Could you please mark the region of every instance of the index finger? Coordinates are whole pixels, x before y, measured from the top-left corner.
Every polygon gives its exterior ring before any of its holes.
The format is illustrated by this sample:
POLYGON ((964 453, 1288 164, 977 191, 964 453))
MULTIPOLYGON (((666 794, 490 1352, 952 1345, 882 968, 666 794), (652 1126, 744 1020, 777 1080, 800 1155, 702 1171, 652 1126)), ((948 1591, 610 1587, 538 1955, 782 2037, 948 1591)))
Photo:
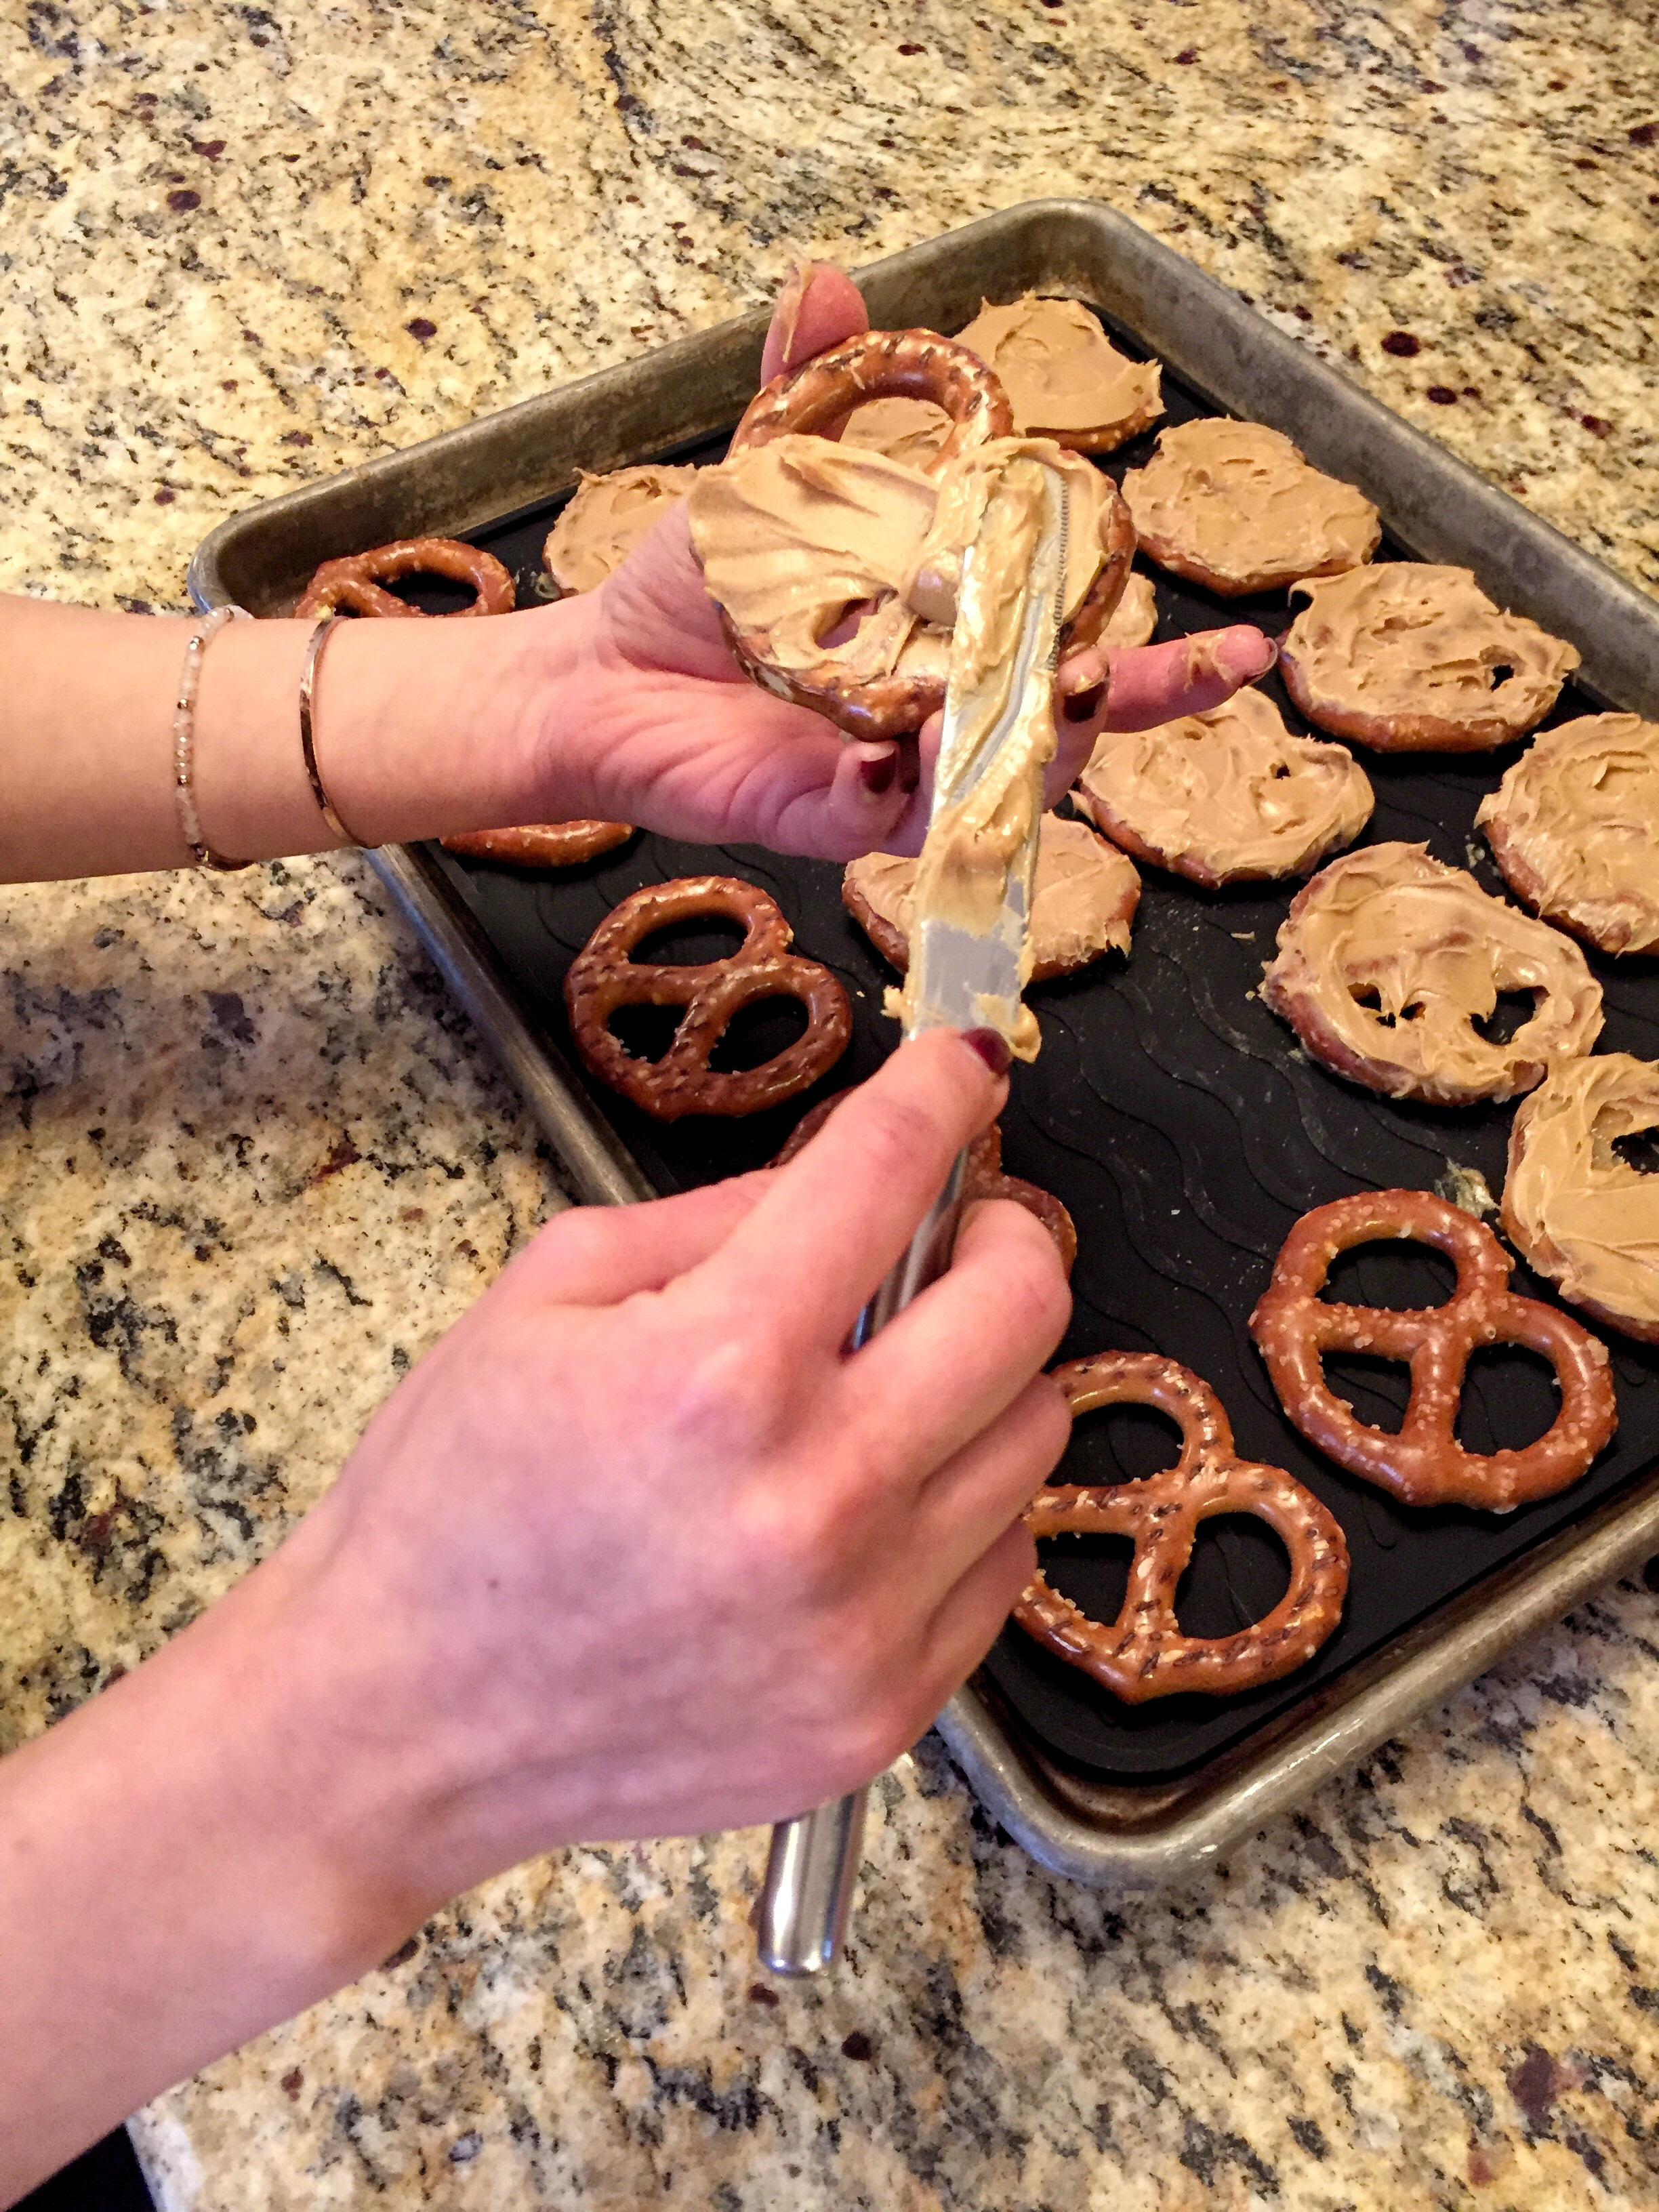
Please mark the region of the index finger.
POLYGON ((747 1316, 765 1311, 785 1339, 781 1356, 815 1349, 837 1356, 856 1317, 898 1259, 945 1181, 957 1155, 999 1110, 1006 1096, 1006 1049, 994 1032, 939 1030, 902 1044, 875 1076, 846 1097, 816 1138, 774 1177, 771 1188, 700 1273, 703 1294, 747 1316), (971 1038, 985 1040, 986 1058, 971 1038))

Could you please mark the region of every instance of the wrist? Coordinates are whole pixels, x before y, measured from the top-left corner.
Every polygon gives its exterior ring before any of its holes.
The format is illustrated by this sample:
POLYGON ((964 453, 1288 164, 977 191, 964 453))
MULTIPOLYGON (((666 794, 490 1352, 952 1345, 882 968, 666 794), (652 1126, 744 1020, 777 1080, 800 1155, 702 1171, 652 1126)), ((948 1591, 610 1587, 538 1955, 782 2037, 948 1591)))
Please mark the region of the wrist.
MULTIPOLYGON (((319 774, 339 818, 367 845, 550 818, 580 810, 565 803, 557 752, 545 743, 549 697, 565 690, 586 621, 580 600, 511 616, 417 622, 343 620, 317 665, 313 690, 313 741, 319 774)), ((204 833, 216 849, 237 858, 325 849, 337 843, 319 809, 303 757, 298 719, 301 681, 313 624, 270 621, 233 626, 216 640, 204 662, 195 745, 197 798, 204 833)))

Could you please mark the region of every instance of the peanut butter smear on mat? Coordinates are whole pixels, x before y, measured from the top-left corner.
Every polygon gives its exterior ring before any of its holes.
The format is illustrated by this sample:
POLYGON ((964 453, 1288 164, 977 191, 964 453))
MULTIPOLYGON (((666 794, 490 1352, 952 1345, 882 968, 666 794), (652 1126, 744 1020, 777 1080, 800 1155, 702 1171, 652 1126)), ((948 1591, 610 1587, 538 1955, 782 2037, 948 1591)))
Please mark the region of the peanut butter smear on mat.
MULTIPOLYGON (((1039 825, 1039 843, 1030 929, 1030 963, 1033 972, 1066 973, 1087 964, 1110 949, 1127 955, 1131 945, 1131 919, 1139 881, 1132 861, 1084 824, 1045 813, 1039 825)), ((874 852, 849 864, 846 880, 879 919, 908 942, 911 932, 917 860, 874 852)))
POLYGON ((843 652, 849 665, 874 675, 891 672, 909 645, 926 646, 927 629, 941 632, 939 650, 948 648, 963 560, 991 491, 1011 460, 1027 453, 1065 470, 1070 501, 1067 616, 1081 603, 1102 563, 1100 530, 1110 485, 1089 462, 1048 441, 1012 439, 988 441, 935 478, 921 469, 863 447, 793 432, 733 455, 718 467, 700 471, 690 500, 690 527, 709 591, 739 633, 766 635, 780 666, 802 670, 821 663, 828 648, 843 652), (851 611, 862 614, 856 635, 847 647, 827 648, 824 641, 851 611))
POLYGON ((1503 1199, 1503 1225, 1532 1266, 1556 1283, 1563 1297, 1650 1339, 1659 1340, 1659 1174, 1645 1172, 1615 1152, 1615 1140, 1659 1128, 1659 1066, 1622 1053, 1556 1060, 1541 1086, 1519 1108, 1510 1138, 1509 1169, 1503 1199))
POLYGON ((1601 991, 1572 940, 1482 890, 1472 875, 1434 861, 1423 846, 1394 842, 1358 849, 1334 860, 1300 892, 1279 933, 1277 957, 1265 970, 1263 996, 1325 1063, 1385 1093, 1449 1103, 1511 1097, 1540 1080, 1548 1059, 1589 1051, 1602 1025, 1601 991), (1492 1013, 1501 992, 1533 993, 1534 1012, 1506 1043, 1489 1041, 1474 1024, 1492 1013))
POLYGON ((1368 778, 1345 747, 1289 733, 1273 702, 1255 688, 1245 688, 1219 708, 1139 732, 1103 735, 1078 781, 1075 801, 1105 833, 1165 866, 1212 886, 1239 878, 1267 878, 1306 872, 1332 850, 1351 843, 1368 821, 1375 802, 1368 778))
POLYGON ((1483 799, 1476 817, 1514 890, 1540 914, 1569 925, 1610 953, 1659 951, 1659 726, 1632 714, 1610 713, 1578 719, 1541 732, 1505 774, 1498 790, 1483 799))
POLYGON ((580 487, 550 532, 544 552, 544 564, 564 592, 579 593, 596 587, 613 572, 667 508, 688 492, 701 472, 696 467, 648 465, 625 468, 597 477, 582 471, 580 487))
POLYGON ((1132 361, 1114 349, 1092 312, 1077 301, 1028 295, 1006 306, 983 305, 978 316, 957 335, 957 342, 978 356, 1001 381, 1013 410, 1017 432, 1046 435, 1096 450, 1119 443, 1161 413, 1159 364, 1132 361))
POLYGON ((1369 560, 1381 537, 1378 511, 1358 490, 1310 466, 1290 439, 1264 425, 1208 417, 1164 431, 1146 466, 1126 471, 1122 490, 1148 556, 1186 575, 1200 571, 1223 592, 1267 587, 1263 579, 1286 580, 1352 568, 1369 560))

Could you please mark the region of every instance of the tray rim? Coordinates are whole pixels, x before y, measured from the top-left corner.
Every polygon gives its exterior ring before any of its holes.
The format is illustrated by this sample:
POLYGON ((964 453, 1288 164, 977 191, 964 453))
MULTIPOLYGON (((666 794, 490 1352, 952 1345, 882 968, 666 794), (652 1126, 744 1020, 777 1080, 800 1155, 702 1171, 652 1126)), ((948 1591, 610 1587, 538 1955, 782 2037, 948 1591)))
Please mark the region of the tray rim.
MULTIPOLYGON (((985 1808, 1041 1866, 1090 1885, 1147 1889, 1192 1878, 1254 1828, 1285 1811, 1601 1585, 1659 1551, 1659 1467, 1596 1512, 1428 1616, 1279 1725, 1173 1784, 1104 1788, 1055 1765, 1002 1723, 993 1690, 975 1677, 951 1699, 935 1726, 985 1808)), ((1572 623, 1586 658, 1577 680, 1607 702, 1659 714, 1659 605, 1272 325, 1243 301, 1103 202, 1044 198, 985 216, 853 272, 873 307, 902 297, 915 264, 948 244, 961 252, 1000 231, 1060 229, 1135 264, 1133 274, 1173 284, 1188 318, 1219 333, 1214 357, 1196 368, 1179 343, 1158 350, 1186 380, 1240 412, 1239 388, 1263 373, 1312 413, 1330 402, 1376 464, 1352 477, 1403 465, 1431 498, 1413 528, 1384 507, 1389 529, 1412 550, 1434 558, 1434 504, 1451 488, 1488 531, 1486 574, 1504 573, 1506 603, 1530 612, 1588 589, 1599 620, 1572 623)), ((757 310, 228 516, 200 544, 187 572, 190 597, 203 610, 232 599, 228 569, 259 533, 336 511, 343 498, 395 501, 417 472, 461 457, 448 529, 465 531, 524 503, 503 499, 469 513, 466 483, 491 457, 583 404, 605 410, 615 394, 637 399, 682 365, 712 362, 735 388, 752 383, 767 313, 757 310)), ((420 847, 391 847, 363 855, 461 1005, 488 1039, 586 1203, 632 1204, 657 1194, 624 1145, 588 1102, 553 1039, 518 1005, 488 939, 420 847)), ((1330 444, 1298 420, 1291 431, 1313 459, 1334 466, 1330 444)), ((719 430, 729 414, 706 423, 696 417, 671 442, 719 430)), ((539 496, 552 497, 574 477, 555 470, 539 496)))

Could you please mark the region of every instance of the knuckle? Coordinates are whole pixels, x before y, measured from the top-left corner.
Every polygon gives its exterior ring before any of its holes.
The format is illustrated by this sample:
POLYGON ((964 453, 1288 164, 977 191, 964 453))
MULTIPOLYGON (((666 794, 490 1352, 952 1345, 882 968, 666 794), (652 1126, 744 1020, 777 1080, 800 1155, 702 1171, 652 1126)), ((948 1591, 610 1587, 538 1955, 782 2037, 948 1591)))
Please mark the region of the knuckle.
POLYGON ((944 1133, 939 1119, 918 1100, 895 1092, 870 1090, 861 1097, 858 1137, 869 1173, 878 1188, 894 1178, 908 1180, 939 1160, 944 1133))
POLYGON ((717 1328, 684 1347, 667 1374, 682 1443, 698 1457, 750 1460, 776 1448, 790 1426, 791 1395, 783 1364, 745 1332, 726 1333, 717 1328))
POLYGON ((1011 1310, 1019 1315, 1036 1334, 1050 1334, 1056 1341, 1070 1319, 1072 1299, 1064 1269, 1053 1238, 1034 1215, 1016 1201, 1001 1200, 987 1203, 988 1229, 995 1243, 994 1262, 1000 1293, 1011 1310))

